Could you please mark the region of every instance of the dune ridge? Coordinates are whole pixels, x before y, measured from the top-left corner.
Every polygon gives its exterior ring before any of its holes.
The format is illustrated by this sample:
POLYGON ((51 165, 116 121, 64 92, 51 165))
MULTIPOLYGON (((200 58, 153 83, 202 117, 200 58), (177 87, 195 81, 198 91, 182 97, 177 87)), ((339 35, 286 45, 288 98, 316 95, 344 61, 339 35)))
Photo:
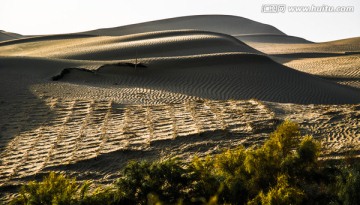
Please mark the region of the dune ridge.
POLYGON ((293 36, 276 34, 247 34, 243 35, 235 35, 233 36, 244 42, 261 43, 290 44, 310 44, 314 43, 310 41, 305 39, 293 36))
POLYGON ((77 37, 65 36, 61 39, 56 39, 50 38, 47 40, 35 38, 25 40, 33 40, 20 42, 16 44, 10 44, 0 45, 0 49, 2 55, 15 56, 25 56, 46 57, 83 60, 123 60, 137 57, 161 57, 181 55, 187 55, 204 54, 224 52, 233 52, 262 53, 229 35, 203 31, 185 30, 179 31, 171 31, 153 32, 127 36, 111 37, 106 36, 102 37, 77 37))
POLYGON ((152 31, 172 30, 187 29, 192 29, 222 33, 232 35, 246 34, 257 33, 280 34, 284 35, 284 33, 274 27, 270 25, 264 24, 245 18, 236 16, 224 15, 199 15, 195 16, 186 16, 148 22, 113 28, 101 29, 91 31, 81 32, 85 34, 102 35, 117 35, 115 36, 123 35, 147 32, 152 31))
POLYGON ((94 35, 76 34, 61 34, 57 35, 45 35, 35 36, 25 37, 13 39, 6 41, 0 41, 0 46, 3 46, 17 44, 21 43, 34 42, 52 40, 70 39, 75 38, 91 37, 94 35))

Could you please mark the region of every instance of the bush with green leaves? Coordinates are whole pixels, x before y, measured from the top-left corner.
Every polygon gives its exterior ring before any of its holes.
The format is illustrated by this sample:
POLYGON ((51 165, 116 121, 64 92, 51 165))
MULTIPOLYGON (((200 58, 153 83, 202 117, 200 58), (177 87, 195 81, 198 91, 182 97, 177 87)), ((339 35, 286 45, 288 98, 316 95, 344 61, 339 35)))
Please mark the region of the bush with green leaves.
POLYGON ((132 161, 124 168, 124 176, 118 180, 117 185, 118 187, 123 193, 124 198, 130 203, 135 203, 146 204, 149 194, 156 195, 161 200, 166 200, 167 202, 174 203, 186 196, 187 194, 190 181, 185 169, 180 164, 178 160, 172 159, 164 161, 151 163, 144 161, 140 162, 132 161))
POLYGON ((358 165, 353 166, 355 167, 345 167, 341 169, 341 173, 337 176, 337 184, 339 201, 340 201, 345 205, 360 204, 360 166, 358 165))
POLYGON ((277 177, 277 182, 276 186, 272 187, 265 195, 263 191, 261 191, 255 198, 248 202, 249 205, 258 204, 270 205, 274 204, 279 205, 300 204, 302 203, 304 196, 304 192, 300 189, 299 188, 290 186, 288 182, 288 176, 284 175, 281 175, 277 177))
POLYGON ((71 179, 67 178, 63 175, 52 172, 40 182, 33 181, 21 187, 19 196, 11 204, 42 204, 65 205, 70 205, 77 204, 83 199, 88 191, 89 183, 78 184, 75 179, 71 179))
POLYGON ((89 188, 91 184, 90 182, 78 183, 75 178, 69 178, 62 174, 58 174, 54 172, 50 172, 48 176, 44 177, 42 181, 39 182, 33 181, 21 187, 18 196, 12 200, 10 204, 15 205, 62 205, 103 204, 109 204, 107 205, 115 204, 119 201, 118 194, 113 190, 108 188, 106 189, 98 188, 91 192, 89 188))

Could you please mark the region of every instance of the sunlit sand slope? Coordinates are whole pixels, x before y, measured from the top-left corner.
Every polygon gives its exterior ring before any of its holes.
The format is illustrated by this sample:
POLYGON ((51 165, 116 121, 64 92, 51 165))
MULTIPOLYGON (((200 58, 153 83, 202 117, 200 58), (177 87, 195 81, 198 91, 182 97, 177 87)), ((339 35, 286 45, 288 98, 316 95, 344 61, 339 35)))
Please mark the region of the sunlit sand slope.
POLYGON ((296 57, 295 53, 299 55, 303 53, 302 57, 306 57, 305 53, 306 54, 313 54, 313 57, 316 57, 321 54, 345 54, 345 53, 349 54, 356 53, 360 52, 360 37, 355 37, 357 38, 352 38, 339 40, 320 43, 308 43, 286 44, 269 43, 259 42, 249 42, 248 45, 261 51, 268 54, 275 55, 279 55, 283 54, 283 57, 296 57))
POLYGON ((305 39, 293 36, 284 35, 280 34, 245 34, 243 35, 234 35, 234 37, 235 37, 242 41, 250 44, 253 43, 262 43, 281 44, 310 44, 314 43, 305 39))
POLYGON ((168 31, 145 33, 140 34, 116 37, 110 37, 106 36, 102 37, 66 36, 51 36, 46 39, 46 37, 26 39, 17 41, 0 43, 0 51, 2 55, 13 56, 27 56, 46 57, 72 59, 87 60, 120 60, 137 58, 152 57, 183 56, 184 55, 204 54, 228 52, 261 53, 233 37, 228 35, 202 31, 184 30, 178 31, 168 31))
POLYGON ((297 60, 293 60, 290 62, 284 64, 288 66, 305 72, 317 75, 325 79, 331 80, 336 82, 340 84, 351 86, 356 88, 360 88, 360 54, 356 55, 352 55, 332 57, 314 58, 309 58, 297 60))
POLYGON ((247 43, 250 45, 269 55, 278 62, 295 69, 319 76, 325 79, 331 80, 338 83, 358 88, 360 88, 360 71, 359 67, 360 63, 360 38, 350 38, 341 40, 321 43, 305 44, 258 43, 247 43))

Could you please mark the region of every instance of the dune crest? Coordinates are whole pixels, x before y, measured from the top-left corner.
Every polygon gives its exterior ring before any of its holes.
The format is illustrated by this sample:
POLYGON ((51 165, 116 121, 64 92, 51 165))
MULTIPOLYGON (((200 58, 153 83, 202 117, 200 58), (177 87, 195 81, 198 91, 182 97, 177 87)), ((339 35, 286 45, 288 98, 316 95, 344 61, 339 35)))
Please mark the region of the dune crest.
POLYGON ((237 16, 223 15, 198 15, 196 16, 186 16, 148 22, 113 28, 101 29, 91 31, 83 32, 84 34, 103 35, 116 35, 114 36, 124 35, 147 32, 156 31, 168 30, 191 29, 216 32, 232 35, 249 34, 257 33, 268 34, 276 34, 285 35, 285 34, 273 26, 254 21, 249 19, 237 16))

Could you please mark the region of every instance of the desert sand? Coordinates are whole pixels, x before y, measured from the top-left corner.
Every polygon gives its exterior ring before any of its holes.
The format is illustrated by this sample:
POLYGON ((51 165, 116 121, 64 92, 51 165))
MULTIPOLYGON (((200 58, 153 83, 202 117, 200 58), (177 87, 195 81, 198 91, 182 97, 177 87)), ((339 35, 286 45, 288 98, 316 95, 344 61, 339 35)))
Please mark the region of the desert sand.
POLYGON ((269 55, 274 60, 284 65, 300 71, 312 74, 331 81, 357 88, 360 88, 360 71, 359 67, 360 59, 360 39, 358 36, 357 38, 353 38, 321 43, 295 43, 291 42, 287 43, 275 43, 277 44, 266 42, 247 42, 247 44, 269 55))
POLYGON ((1 31, 0 38, 0 191, 4 200, 23 182, 38 178, 52 170, 64 172, 81 180, 91 179, 98 183, 109 183, 120 175, 121 168, 129 159, 154 159, 176 157, 188 160, 196 154, 202 156, 219 152, 223 149, 240 145, 250 146, 260 144, 281 121, 288 119, 299 123, 303 133, 312 135, 323 143, 322 159, 335 159, 343 157, 352 149, 358 156, 360 148, 360 37, 330 42, 316 43, 294 36, 289 36, 272 26, 235 16, 204 15, 175 18, 120 27, 69 34, 28 37, 1 31))

